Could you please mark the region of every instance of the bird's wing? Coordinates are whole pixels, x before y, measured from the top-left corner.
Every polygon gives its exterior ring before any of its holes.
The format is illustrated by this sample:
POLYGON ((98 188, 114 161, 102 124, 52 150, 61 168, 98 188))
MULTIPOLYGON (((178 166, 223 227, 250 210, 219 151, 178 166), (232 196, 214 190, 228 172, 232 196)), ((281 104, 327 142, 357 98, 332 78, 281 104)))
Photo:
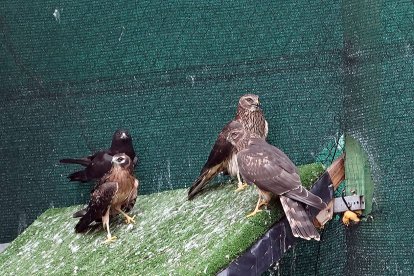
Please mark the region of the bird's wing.
POLYGON ((92 155, 80 158, 68 159, 61 159, 60 162, 63 163, 79 164, 87 167, 83 170, 77 171, 69 175, 68 177, 71 181, 75 181, 86 182, 102 177, 111 167, 111 163, 112 157, 107 151, 99 151, 92 155))
POLYGON ((289 158, 279 149, 267 143, 264 139, 254 138, 246 149, 241 151, 237 155, 240 173, 245 181, 249 183, 254 184, 265 191, 269 191, 276 195, 282 195, 304 203, 319 209, 322 209, 326 207, 321 198, 311 193, 302 187, 300 177, 297 168, 289 158))
POLYGON ((79 164, 86 167, 87 166, 91 163, 91 159, 89 159, 89 155, 88 157, 78 158, 66 158, 59 160, 60 163, 71 164, 79 164))
POLYGON ((285 213, 293 234, 294 236, 309 240, 311 239, 320 240, 320 236, 312 222, 311 222, 307 213, 301 203, 284 196, 280 196, 280 201, 285 213))
POLYGON ((103 152, 99 152, 99 154, 95 154, 90 165, 85 169, 88 179, 97 179, 102 177, 111 169, 112 165, 112 155, 106 152, 102 151, 103 152))
POLYGON ((260 188, 273 193, 277 195, 281 195, 300 186, 301 184, 299 176, 294 165, 286 155, 281 151, 268 144, 261 139, 252 139, 252 141, 247 148, 239 152, 237 156, 240 173, 245 181, 252 184, 256 184, 260 188))
POLYGON ((205 171, 228 160, 234 148, 234 147, 231 143, 226 140, 227 136, 230 130, 229 126, 229 122, 222 130, 219 134, 211 151, 207 160, 200 173, 201 174, 205 171))
POLYGON ((76 232, 80 233, 85 231, 90 223, 96 220, 101 218, 105 213, 110 205, 112 200, 116 194, 118 190, 118 182, 105 182, 94 190, 91 196, 86 212, 81 218, 75 227, 76 232))
POLYGON ((67 158, 59 160, 60 163, 79 164, 85 166, 89 166, 96 157, 104 154, 109 152, 106 150, 100 150, 102 151, 98 151, 93 154, 84 157, 76 158, 67 158))
POLYGON ((232 154, 234 154, 234 147, 231 143, 226 140, 227 136, 230 130, 229 126, 231 122, 229 122, 222 130, 219 134, 211 151, 208 158, 199 175, 197 179, 193 183, 188 192, 188 198, 191 199, 203 189, 207 185, 209 181, 221 172, 225 172, 227 169, 227 165, 232 154))

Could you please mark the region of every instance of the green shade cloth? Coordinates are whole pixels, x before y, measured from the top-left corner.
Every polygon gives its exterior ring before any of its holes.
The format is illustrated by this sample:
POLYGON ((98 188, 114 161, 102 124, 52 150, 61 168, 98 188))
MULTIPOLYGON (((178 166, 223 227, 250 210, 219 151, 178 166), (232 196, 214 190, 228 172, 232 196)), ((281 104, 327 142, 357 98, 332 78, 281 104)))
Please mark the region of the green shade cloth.
MULTIPOLYGON (((414 71, 414 6, 412 1, 354 1, 342 1, 342 12, 337 19, 342 21, 344 32, 344 84, 343 127, 347 136, 356 139, 349 144, 352 159, 356 152, 354 144, 357 142, 360 157, 366 158, 371 175, 367 177, 365 165, 356 169, 354 164, 346 170, 362 169, 358 178, 372 177, 374 184, 372 203, 372 212, 357 226, 347 228, 336 221, 325 230, 321 243, 315 246, 302 242, 281 261, 278 271, 279 275, 414 275, 414 250, 414 217, 413 184, 414 174, 412 170, 414 125, 413 83, 414 71)), ((345 150, 349 149, 346 143, 345 150)))
POLYGON ((247 92, 260 95, 266 117, 270 123, 269 140, 287 153, 297 165, 313 162, 317 153, 339 133, 343 89, 342 60, 342 28, 337 16, 341 13, 340 5, 329 6, 303 1, 295 3, 238 1, 225 3, 190 1, 87 1, 54 2, 40 1, 8 1, 1 3, 0 20, 0 78, 3 100, 0 104, 1 174, 3 188, 0 207, 3 211, 0 241, 10 241, 48 207, 61 207, 87 201, 91 185, 70 184, 65 177, 79 167, 57 164, 62 157, 83 156, 94 150, 108 147, 115 128, 128 128, 134 139, 134 144, 141 161, 136 171, 141 182, 140 193, 145 194, 189 186, 198 175, 221 128, 234 116, 239 97, 247 92), (59 12, 59 20, 53 16, 59 12))
POLYGON ((414 6, 412 1, 246 1, 82 1, 56 2, 40 0, 36 1, 3 1, 0 5, 0 90, 3 100, 0 104, 0 160, 2 224, 0 230, 0 242, 10 241, 48 207, 60 207, 86 202, 91 186, 67 183, 66 176, 77 167, 58 165, 61 157, 82 156, 96 149, 108 147, 112 133, 119 127, 128 128, 134 137, 134 144, 141 160, 136 172, 142 184, 140 192, 146 194, 189 186, 200 170, 221 127, 233 117, 238 98, 245 93, 259 94, 269 126, 269 141, 287 153, 297 165, 313 162, 320 151, 344 132, 355 139, 367 156, 374 186, 371 218, 354 228, 346 229, 337 222, 327 225, 322 242, 316 245, 303 242, 279 266, 281 275, 307 275, 311 274, 414 275, 413 248, 414 194, 413 152, 414 6))

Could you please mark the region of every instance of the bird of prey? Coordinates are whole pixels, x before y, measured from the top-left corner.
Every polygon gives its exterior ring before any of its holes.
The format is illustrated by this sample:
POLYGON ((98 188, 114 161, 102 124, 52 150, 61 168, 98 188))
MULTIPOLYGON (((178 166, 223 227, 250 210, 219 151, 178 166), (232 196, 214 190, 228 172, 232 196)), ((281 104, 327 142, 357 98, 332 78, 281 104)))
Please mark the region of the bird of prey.
POLYGON ((302 186, 297 167, 293 163, 286 154, 279 149, 269 144, 262 138, 255 134, 247 132, 240 123, 235 122, 231 124, 233 129, 227 136, 227 140, 233 144, 237 150, 237 161, 240 173, 243 178, 247 183, 256 185, 259 191, 259 198, 255 210, 247 216, 252 216, 260 211, 260 207, 269 203, 272 194, 280 196, 280 200, 292 230, 294 236, 306 239, 312 239, 319 240, 320 236, 310 219, 308 214, 305 209, 304 204, 314 207, 320 210, 324 209, 327 205, 323 202, 321 198, 311 193, 302 186))
POLYGON ((62 163, 79 164, 86 167, 85 169, 75 172, 69 175, 68 178, 72 181, 88 182, 92 180, 101 178, 112 166, 111 161, 113 155, 120 153, 125 153, 133 160, 134 166, 138 160, 135 153, 132 142, 132 138, 129 133, 125 130, 119 129, 114 134, 112 140, 111 147, 106 150, 99 151, 92 155, 81 158, 71 159, 63 159, 59 162, 62 163))
POLYGON ((78 233, 85 232, 92 222, 101 220, 104 228, 107 232, 107 238, 105 244, 113 241, 117 238, 111 235, 109 227, 109 218, 121 213, 125 218, 125 222, 128 224, 135 222, 134 217, 136 216, 131 217, 123 210, 129 206, 132 210, 131 204, 135 203, 139 183, 133 174, 133 164, 129 156, 123 153, 112 156, 112 167, 98 182, 93 192, 92 192, 90 200, 85 212, 75 227, 75 231, 78 233))
POLYGON ((238 187, 237 191, 244 189, 247 186, 242 183, 239 175, 236 157, 236 151, 233 145, 225 139, 232 128, 232 122, 238 122, 242 124, 245 129, 261 137, 266 138, 268 133, 268 124, 264 117, 262 109, 260 107, 259 96, 252 94, 247 94, 240 97, 235 118, 224 126, 218 136, 206 162, 201 171, 197 179, 193 183, 188 192, 188 199, 191 200, 199 193, 200 193, 209 182, 211 180, 220 173, 228 174, 233 177, 237 175, 238 181, 238 187))

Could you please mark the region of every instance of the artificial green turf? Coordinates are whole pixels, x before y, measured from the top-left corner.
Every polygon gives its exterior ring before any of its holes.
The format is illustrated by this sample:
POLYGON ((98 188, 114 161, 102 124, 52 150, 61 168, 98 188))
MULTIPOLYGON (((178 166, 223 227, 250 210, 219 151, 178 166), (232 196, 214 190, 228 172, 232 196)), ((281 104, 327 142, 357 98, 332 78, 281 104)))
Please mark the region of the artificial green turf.
MULTIPOLYGON (((86 234, 75 234, 73 228, 78 220, 70 218, 72 214, 81 206, 47 210, 13 242, 0 257, 0 270, 2 275, 46 275, 50 274, 67 275, 71 274, 92 275, 186 275, 215 274, 248 248, 282 215, 281 209, 274 205, 267 210, 251 218, 244 217, 254 209, 257 199, 257 193, 252 186, 242 192, 234 193, 236 185, 227 183, 210 188, 207 192, 188 202, 186 189, 180 189, 150 195, 140 196, 132 213, 137 218, 135 225, 125 225, 120 216, 111 221, 111 233, 119 238, 112 244, 101 244, 107 235, 99 225, 86 234)), ((321 164, 311 164, 300 167, 302 180, 307 187, 324 171, 321 164)))

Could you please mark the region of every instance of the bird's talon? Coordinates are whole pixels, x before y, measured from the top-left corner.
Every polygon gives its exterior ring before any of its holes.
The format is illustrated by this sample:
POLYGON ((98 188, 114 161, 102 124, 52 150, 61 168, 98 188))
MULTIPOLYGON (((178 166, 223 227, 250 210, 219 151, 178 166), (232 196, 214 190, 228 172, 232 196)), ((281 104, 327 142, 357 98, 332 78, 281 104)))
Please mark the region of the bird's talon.
POLYGON ((108 244, 113 242, 118 238, 115 236, 108 236, 106 240, 103 242, 101 243, 108 244))
POLYGON ((128 224, 135 223, 135 219, 134 221, 135 216, 135 214, 133 217, 127 216, 125 220, 125 223, 128 224))
POLYGON ((263 210, 260 209, 256 210, 247 215, 246 218, 254 216, 258 213, 262 211, 263 210))
POLYGON ((241 191, 248 187, 248 184, 244 183, 240 184, 238 184, 238 188, 234 191, 237 192, 241 191))

